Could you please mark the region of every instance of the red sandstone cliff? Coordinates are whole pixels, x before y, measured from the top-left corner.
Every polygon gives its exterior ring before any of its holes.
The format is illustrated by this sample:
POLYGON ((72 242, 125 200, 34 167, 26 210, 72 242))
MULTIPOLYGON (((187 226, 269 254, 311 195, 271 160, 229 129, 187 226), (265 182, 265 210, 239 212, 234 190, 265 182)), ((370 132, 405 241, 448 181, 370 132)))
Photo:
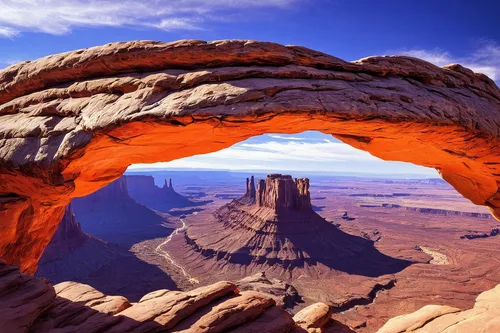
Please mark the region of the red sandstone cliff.
MULTIPOLYGON (((64 281, 76 281, 90 284, 105 292, 113 294, 119 293, 135 301, 139 299, 143 294, 159 288, 168 288, 173 290, 177 287, 168 274, 159 269, 140 260, 126 248, 111 244, 83 232, 79 222, 75 219, 71 204, 66 207, 66 211, 51 241, 45 250, 40 260, 36 276, 48 278, 52 284, 64 281)), ((117 207, 102 205, 113 198, 110 194, 114 193, 119 198, 127 198, 122 194, 126 187, 126 182, 120 180, 107 189, 92 196, 90 201, 94 208, 109 208, 108 223, 112 231, 119 236, 123 229, 130 230, 131 226, 126 224, 132 221, 122 219, 113 211, 118 208, 124 209, 125 214, 131 213, 129 209, 139 204, 128 202, 128 209, 121 206, 117 207), (118 220, 112 220, 114 216, 118 220), (119 223, 123 224, 120 228, 119 223)), ((145 231, 137 230, 137 226, 129 237, 143 237, 145 231)), ((105 217, 104 212, 97 211, 87 217, 105 217)), ((161 228, 162 236, 170 229, 161 228)), ((136 220, 137 225, 148 220, 136 220)), ((146 222, 143 228, 150 228, 146 222)))
POLYGON ((145 239, 167 236, 172 230, 163 226, 168 222, 167 217, 150 209, 129 196, 128 187, 129 189, 128 177, 123 176, 96 192, 82 198, 77 198, 73 200, 73 208, 78 220, 81 224, 84 231, 90 234, 109 242, 130 245, 145 239))
POLYGON ((71 203, 65 208, 65 213, 59 225, 48 246, 49 249, 52 246, 57 246, 66 245, 73 247, 78 247, 80 243, 88 239, 88 236, 82 231, 80 223, 75 220, 75 215, 72 208, 71 203))
POLYGON ((289 175, 271 174, 264 180, 259 180, 256 195, 256 205, 259 207, 266 207, 272 209, 278 214, 287 211, 312 211, 312 207, 309 190, 309 178, 296 178, 294 182, 293 178, 289 175))

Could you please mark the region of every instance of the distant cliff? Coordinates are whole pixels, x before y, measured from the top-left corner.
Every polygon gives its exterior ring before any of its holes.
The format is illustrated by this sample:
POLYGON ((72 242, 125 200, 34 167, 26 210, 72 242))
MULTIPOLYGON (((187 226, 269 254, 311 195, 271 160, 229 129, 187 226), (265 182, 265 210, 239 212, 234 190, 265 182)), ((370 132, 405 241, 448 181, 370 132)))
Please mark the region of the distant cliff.
POLYGON ((145 205, 150 208, 162 212, 167 212, 173 208, 182 208, 196 206, 207 202, 194 202, 187 198, 176 192, 172 184, 172 180, 166 180, 162 188, 155 185, 153 176, 135 175, 127 175, 126 177, 128 185, 128 191, 131 197, 138 202, 145 205))
POLYGON ((80 223, 76 222, 71 203, 66 208, 65 213, 60 223, 49 244, 45 250, 40 263, 52 260, 61 256, 66 252, 70 252, 79 247, 90 238, 89 236, 82 231, 80 223))
POLYGON ((106 241, 114 243, 129 245, 136 243, 141 240, 168 236, 173 229, 163 227, 164 224, 168 222, 165 217, 153 211, 144 205, 137 202, 129 196, 127 177, 123 176, 96 192, 85 197, 79 198, 73 200, 73 206, 77 219, 81 224, 85 232, 98 237, 106 241))
POLYGON ((86 277, 92 272, 108 264, 116 255, 115 251, 104 242, 83 232, 80 225, 76 220, 71 204, 66 207, 65 213, 56 231, 41 257, 36 275, 48 278, 51 282, 55 283, 68 280, 79 280, 86 277))
MULTIPOLYGON (((60 223, 55 234, 41 257, 36 275, 47 278, 53 283, 58 283, 64 281, 76 281, 90 284, 102 291, 112 294, 122 294, 136 302, 143 294, 153 290, 163 288, 175 290, 176 286, 170 276, 155 266, 150 265, 139 259, 126 248, 113 244, 107 243, 100 239, 84 233, 76 219, 71 204, 66 207, 65 214, 60 223)), ((93 196, 93 203, 101 207, 101 202, 106 202, 103 198, 109 199, 109 194, 116 190, 115 194, 120 195, 119 188, 124 189, 124 183, 120 181, 105 192, 93 196)), ((119 234, 121 230, 114 221, 109 221, 109 225, 116 227, 115 233, 119 234)))
POLYGON ((424 214, 431 214, 449 216, 459 216, 475 218, 488 219, 492 219, 492 215, 487 213, 467 212, 457 211, 451 210, 431 208, 421 207, 412 207, 404 206, 396 204, 390 204, 386 203, 381 205, 381 207, 388 208, 400 209, 424 214))

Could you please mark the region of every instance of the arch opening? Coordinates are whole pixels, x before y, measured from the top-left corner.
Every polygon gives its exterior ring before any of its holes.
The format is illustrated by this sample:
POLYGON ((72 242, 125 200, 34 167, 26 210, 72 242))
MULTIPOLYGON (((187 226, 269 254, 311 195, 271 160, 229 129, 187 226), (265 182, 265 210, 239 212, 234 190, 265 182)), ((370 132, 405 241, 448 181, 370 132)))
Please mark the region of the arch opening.
MULTIPOLYGON (((478 258, 469 254, 455 255, 454 251, 469 241, 461 239, 462 245, 454 244, 455 232, 463 226, 466 217, 458 217, 459 223, 444 224, 439 220, 450 217, 424 211, 418 212, 403 209, 415 207, 396 207, 400 200, 407 200, 405 191, 414 192, 415 185, 431 196, 428 200, 437 200, 439 191, 446 190, 448 194, 454 193, 440 182, 427 184, 402 182, 393 189, 383 190, 384 179, 377 181, 355 182, 350 184, 338 179, 322 181, 311 176, 311 198, 316 212, 322 217, 328 217, 329 222, 325 226, 323 221, 310 221, 313 227, 322 231, 311 234, 300 230, 300 235, 290 234, 290 230, 277 230, 285 235, 295 246, 317 258, 317 262, 307 261, 306 266, 317 267, 324 266, 319 271, 325 272, 329 270, 337 272, 333 276, 323 273, 321 287, 316 286, 317 280, 305 281, 291 272, 290 266, 297 265, 296 271, 307 270, 296 263, 290 262, 266 261, 271 265, 287 267, 290 272, 290 276, 278 274, 278 278, 287 278, 306 300, 320 300, 330 305, 336 313, 334 317, 351 324, 356 322, 355 316, 347 315, 347 320, 344 311, 359 305, 370 307, 378 292, 390 289, 392 293, 412 294, 411 281, 415 281, 415 275, 421 276, 417 279, 435 293, 440 289, 435 289, 430 286, 443 288, 441 276, 420 275, 424 271, 442 271, 447 278, 445 290, 449 290, 450 286, 458 286, 462 284, 464 276, 459 272, 478 258), (351 260, 331 261, 322 256, 317 246, 313 246, 305 240, 313 239, 315 245, 321 244, 325 236, 342 245, 338 252, 346 256, 345 249, 364 248, 363 256, 369 257, 371 262, 378 264, 376 269, 362 258, 358 258, 359 265, 352 264, 351 260), (445 264, 441 267, 431 266, 437 263, 428 263, 428 254, 436 257, 438 262, 440 255, 456 265, 445 264), (341 200, 344 195, 361 206, 356 208, 341 200), (342 189, 330 191, 334 187, 347 188, 358 188, 347 193, 342 189), (345 291, 353 293, 341 301, 340 295, 345 291), (347 216, 342 216, 342 212, 331 212, 339 208, 346 209, 347 216), (361 229, 365 233, 364 238, 355 237, 361 229), (346 234, 337 234, 338 228, 337 224, 341 224, 341 230, 346 234), (345 274, 349 274, 349 279, 354 285, 347 283, 345 274), (454 260, 459 257, 463 260, 458 265, 454 260), (375 246, 366 248, 365 245, 373 242, 375 246), (400 286, 395 288, 394 276, 400 286), (329 200, 333 192, 334 198, 328 203, 324 202, 329 200), (334 287, 343 285, 344 291, 334 287), (366 292, 366 298, 358 297, 366 292), (412 263, 419 267, 411 267, 412 263), (355 209, 366 210, 362 212, 355 209), (415 224, 416 220, 422 220, 415 224)), ((192 225, 196 226, 217 208, 231 200, 227 199, 214 203, 214 208, 202 207, 197 220, 191 214, 186 217, 178 216, 188 224, 189 240, 183 243, 183 230, 167 243, 167 236, 155 243, 147 240, 132 248, 136 256, 150 264, 154 263, 148 253, 154 252, 166 254, 186 271, 187 276, 176 276, 177 288, 188 289, 219 280, 239 281, 245 275, 237 269, 238 274, 230 276, 228 267, 248 267, 256 264, 246 259, 244 246, 236 250, 241 256, 230 255, 219 250, 215 259, 209 245, 214 240, 203 242, 203 238, 211 238, 215 234, 222 238, 231 238, 224 230, 216 228, 217 221, 210 221, 213 225, 209 228, 211 235, 204 237, 198 236, 204 229, 193 230, 192 225), (198 252, 198 259, 192 249, 198 246, 205 249, 198 252), (207 266, 201 266, 199 259, 208 262, 207 266), (191 253, 186 260, 182 255, 187 253, 191 253), (175 248, 181 249, 174 253, 175 248), (206 209, 208 214, 203 214, 206 209)), ((190 182, 180 185, 178 174, 165 172, 157 177, 156 187, 172 188, 172 182, 167 181, 171 177, 175 188, 182 194, 197 183, 190 182)), ((387 297, 377 299, 378 308, 371 314, 373 318, 368 325, 370 329, 384 322, 380 304, 391 304, 387 297)), ((95 279, 85 282, 107 294, 116 294, 116 289, 108 288, 110 284, 95 279)), ((249 176, 248 172, 241 175, 237 182, 231 183, 229 187, 238 187, 236 198, 244 193, 244 178, 249 176)), ((413 296, 412 301, 415 307, 427 304, 429 295, 413 296)), ((481 291, 485 284, 472 282, 466 285, 468 291, 481 291)), ((476 220, 469 218, 468 223, 474 223, 483 227, 491 221, 482 216, 476 220)), ((451 299, 444 297, 443 303, 455 306, 468 306, 469 303, 455 303, 452 295, 451 299)), ((305 170, 301 171, 288 171, 294 176, 310 176, 305 170)), ((163 280, 159 285, 149 284, 153 289, 165 288, 167 281, 163 280)), ((138 174, 151 174, 147 172, 127 172, 125 177, 134 177, 138 174)), ((116 288, 122 288, 120 294, 134 301, 119 283, 116 288)), ((240 234, 244 231, 225 226, 230 232, 240 234)), ((155 272, 145 268, 143 274, 155 276, 155 272)), ((77 213, 77 221, 80 213, 91 206, 82 206, 77 213)), ((494 283, 495 277, 490 274, 488 283, 494 283)), ((272 272, 267 274, 267 279, 275 278, 272 272)), ((477 264, 476 271, 483 270, 483 266, 477 264)), ((215 189, 211 189, 210 194, 220 193, 215 189)), ((217 188, 217 180, 209 183, 217 188)), ((257 264, 264 264, 264 260, 256 260, 257 264)), ((137 301, 145 292, 137 294, 137 301)), ((134 265, 138 263, 125 262, 126 265, 134 265)), ((335 247, 335 244, 328 244, 328 248, 335 247)), ((95 222, 94 218, 86 219, 90 222, 95 222)), ((230 242, 239 245, 246 242, 230 242)), ((265 175, 256 176, 255 184, 259 178, 265 175)), ((130 193, 132 183, 128 183, 130 193)), ((177 267, 169 268, 175 272, 177 267)), ((138 201, 147 205, 151 203, 138 201)), ((300 137, 301 133, 293 136, 300 137)), ((274 171, 280 170, 272 167, 274 171)), ((168 258, 163 260, 168 263, 168 258)))

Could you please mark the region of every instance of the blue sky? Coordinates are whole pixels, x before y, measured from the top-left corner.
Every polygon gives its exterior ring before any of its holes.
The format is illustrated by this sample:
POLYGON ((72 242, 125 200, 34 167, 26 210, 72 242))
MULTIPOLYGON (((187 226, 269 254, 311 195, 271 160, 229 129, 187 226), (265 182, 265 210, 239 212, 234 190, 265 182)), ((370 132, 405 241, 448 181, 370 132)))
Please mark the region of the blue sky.
MULTIPOLYGON (((348 60, 354 60, 371 55, 404 54, 420 57, 439 65, 457 62, 488 75, 498 83, 500 79, 500 1, 423 0, 417 1, 389 0, 384 1, 296 0, 114 0, 95 1, 77 0, 0 0, 0 68, 22 60, 30 60, 51 54, 118 41, 141 39, 168 41, 183 39, 253 39, 306 46, 348 60)), ((231 168, 238 169, 251 165, 256 167, 270 165, 283 168, 293 167, 317 170, 364 169, 377 172, 403 172, 427 175, 436 173, 419 167, 381 161, 341 144, 329 136, 307 132, 299 135, 277 137, 269 135, 254 138, 211 156, 194 157, 186 161, 177 161, 169 165, 158 165, 164 167, 196 165, 219 168, 223 159, 232 159, 231 168), (286 156, 290 148, 310 154, 314 163, 307 164, 294 155, 286 156), (324 150, 331 160, 319 160, 311 154, 324 150), (249 161, 246 156, 256 157, 249 161)))

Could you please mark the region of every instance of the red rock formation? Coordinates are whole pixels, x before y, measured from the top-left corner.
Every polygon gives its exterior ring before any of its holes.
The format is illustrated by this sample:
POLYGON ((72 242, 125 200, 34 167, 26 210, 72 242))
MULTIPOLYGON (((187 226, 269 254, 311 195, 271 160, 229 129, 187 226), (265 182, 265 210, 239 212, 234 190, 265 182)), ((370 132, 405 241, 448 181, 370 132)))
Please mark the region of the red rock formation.
POLYGON ((297 303, 301 301, 301 298, 296 289, 291 285, 277 279, 267 279, 265 272, 260 272, 256 274, 242 279, 237 282, 238 289, 241 291, 245 291, 249 290, 261 292, 271 295, 279 307, 292 309, 297 303))
POLYGON ((307 130, 316 130, 327 133, 383 159, 410 162, 438 169, 443 178, 474 203, 488 206, 496 216, 500 216, 499 159, 500 89, 488 78, 455 64, 441 68, 421 60, 408 57, 375 57, 349 62, 301 47, 237 40, 208 42, 190 41, 163 43, 144 41, 117 43, 55 55, 34 61, 17 64, 0 71, 0 197, 17 198, 0 207, 0 255, 11 263, 20 263, 25 271, 33 272, 71 198, 84 196, 118 178, 130 164, 166 161, 221 149, 253 136, 268 133, 295 133, 307 130))
POLYGON ((8 265, 2 260, 0 260, 0 331, 8 333, 26 333, 35 320, 53 303, 56 295, 54 289, 45 278, 34 278, 27 274, 21 273, 18 268, 8 265))
MULTIPOLYGON (((64 282, 52 287, 45 279, 33 277, 19 272, 18 268, 7 265, 0 260, 0 325, 2 332, 17 333, 35 332, 40 333, 57 332, 137 332, 150 333, 167 330, 198 333, 207 332, 207 327, 213 332, 253 333, 258 332, 283 333, 330 332, 355 333, 351 329, 329 318, 330 310, 325 304, 317 303, 303 309, 293 317, 284 310, 274 305, 274 299, 269 294, 254 292, 239 292, 235 284, 228 282, 221 282, 186 292, 163 290, 147 294, 137 303, 132 304, 123 296, 108 296, 87 285, 73 282, 64 282)), ((430 332, 434 333, 463 332, 481 332, 494 333, 498 332, 500 311, 500 284, 496 287, 479 295, 473 308, 468 310, 464 310, 442 305, 426 306, 412 314, 399 316, 390 320, 377 333, 412 332, 430 332)))
MULTIPOLYGON (((265 180, 260 180, 256 195, 256 202, 250 202, 248 193, 216 209, 213 213, 203 212, 186 218, 187 229, 184 235, 173 237, 166 248, 171 257, 192 276, 203 283, 213 282, 223 278, 237 279, 263 272, 272 280, 278 279, 294 286, 306 303, 321 301, 342 312, 364 302, 370 302, 379 290, 389 289, 394 286, 394 274, 409 266, 412 262, 390 257, 380 252, 374 245, 373 240, 345 233, 312 210, 309 191, 309 183, 307 179, 298 179, 294 181, 291 176, 271 175, 265 180)), ((260 284, 259 288, 271 287, 260 284)), ((276 292, 277 295, 285 292, 276 292)))
POLYGON ((312 211, 312 207, 309 190, 309 178, 296 178, 295 183, 290 175, 273 174, 267 176, 267 179, 263 180, 259 180, 256 197, 256 203, 258 207, 265 207, 270 208, 278 214, 281 212, 290 211, 312 211))
MULTIPOLYGON (((76 281, 89 284, 105 292, 112 293, 119 292, 134 301, 138 299, 145 293, 158 288, 165 287, 177 289, 170 276, 155 266, 149 265, 136 257, 134 253, 129 252, 127 247, 122 247, 109 243, 83 232, 80 225, 76 220, 70 203, 66 209, 65 215, 51 241, 44 251, 35 275, 46 278, 52 283, 58 283, 64 281, 76 281)), ((148 220, 152 217, 158 219, 158 224, 164 221, 161 217, 129 198, 126 193, 121 192, 125 188, 122 181, 117 181, 94 193, 84 207, 91 213, 85 217, 91 219, 87 222, 99 224, 104 221, 103 225, 97 225, 97 230, 103 229, 103 234, 107 239, 121 240, 136 239, 147 236, 152 238, 162 235, 167 235, 172 229, 157 227, 148 220), (116 202, 110 193, 117 193, 118 206, 116 202), (96 214, 101 208, 105 209, 104 213, 96 214), (110 234, 106 234, 106 229, 110 234)))
POLYGON ((308 323, 319 324, 317 311, 304 311, 300 319, 300 326, 296 325, 290 314, 276 306, 272 296, 264 293, 249 291, 240 292, 234 283, 223 281, 186 292, 161 290, 145 294, 138 303, 130 303, 124 296, 108 296, 88 285, 71 281, 59 283, 53 287, 44 279, 30 276, 19 272, 19 270, 0 261, 0 331, 11 333, 86 332, 101 332, 114 333, 133 332, 152 333, 162 331, 200 333, 215 332, 250 333, 254 332, 287 333, 308 323))
POLYGON ((240 201, 244 201, 246 203, 251 204, 255 203, 256 199, 256 193, 254 177, 253 174, 250 178, 246 178, 246 191, 243 197, 240 198, 240 201))
POLYGON ((128 191, 128 176, 123 176, 101 189, 83 198, 75 198, 72 204, 79 221, 82 225, 84 231, 107 242, 129 245, 134 244, 142 240, 166 236, 173 230, 165 227, 169 222, 167 218, 132 199, 128 191))
POLYGON ((75 215, 72 209, 72 205, 70 203, 66 208, 65 213, 58 227, 49 244, 47 250, 52 246, 57 247, 60 252, 62 247, 70 247, 75 248, 80 246, 88 237, 82 230, 80 224, 75 219, 75 215))

